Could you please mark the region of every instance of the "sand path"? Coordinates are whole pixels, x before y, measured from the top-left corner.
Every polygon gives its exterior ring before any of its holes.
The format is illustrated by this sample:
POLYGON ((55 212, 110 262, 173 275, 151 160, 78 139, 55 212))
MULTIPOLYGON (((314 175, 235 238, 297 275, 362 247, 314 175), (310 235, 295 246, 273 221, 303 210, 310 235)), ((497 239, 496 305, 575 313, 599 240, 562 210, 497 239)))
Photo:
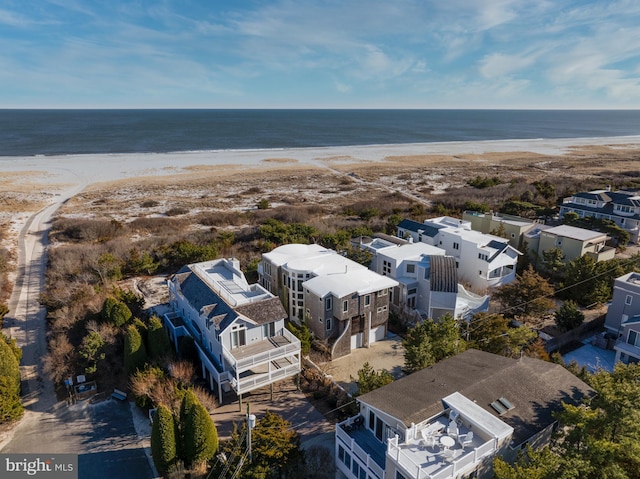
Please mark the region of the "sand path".
POLYGON ((18 274, 9 303, 9 313, 4 319, 4 334, 16 339, 23 352, 20 368, 22 379, 23 403, 26 410, 22 421, 13 432, 0 439, 0 449, 9 446, 16 435, 19 440, 23 430, 30 430, 35 422, 41 425, 42 437, 33 443, 34 449, 22 453, 41 453, 43 444, 46 444, 47 432, 61 427, 54 412, 57 402, 53 384, 43 372, 43 359, 47 352, 46 333, 46 309, 40 305, 39 297, 44 288, 46 262, 46 248, 48 241, 49 222, 52 216, 63 203, 84 189, 88 183, 80 178, 78 183, 68 188, 55 197, 54 202, 31 216, 20 232, 18 238, 18 274))

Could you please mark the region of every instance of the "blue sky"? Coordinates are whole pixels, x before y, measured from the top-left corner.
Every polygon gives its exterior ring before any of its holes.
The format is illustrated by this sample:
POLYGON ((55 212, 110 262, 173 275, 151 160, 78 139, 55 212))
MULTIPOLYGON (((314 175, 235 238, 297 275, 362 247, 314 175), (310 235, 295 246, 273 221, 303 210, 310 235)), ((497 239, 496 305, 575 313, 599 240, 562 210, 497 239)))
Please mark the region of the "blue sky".
POLYGON ((640 108, 640 4, 639 0, 601 1, 541 0, 292 0, 262 1, 232 0, 35 0, 3 0, 0 4, 0 108, 180 108, 640 108))

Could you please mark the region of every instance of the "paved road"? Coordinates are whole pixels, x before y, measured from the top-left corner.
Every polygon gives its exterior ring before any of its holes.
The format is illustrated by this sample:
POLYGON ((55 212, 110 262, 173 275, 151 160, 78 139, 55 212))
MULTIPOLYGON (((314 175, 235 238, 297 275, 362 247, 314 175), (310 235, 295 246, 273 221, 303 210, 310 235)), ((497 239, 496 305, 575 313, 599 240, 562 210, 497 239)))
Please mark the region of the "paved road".
POLYGON ((16 339, 23 352, 21 367, 23 401, 25 408, 25 416, 14 430, 0 437, 0 452, 37 453, 79 453, 79 478, 130 478, 142 479, 155 477, 146 458, 143 444, 135 433, 131 411, 128 404, 109 401, 94 405, 85 403, 68 407, 65 402, 57 402, 53 384, 43 372, 42 358, 47 354, 46 335, 46 310, 39 305, 39 295, 43 291, 46 262, 46 251, 50 218, 64 202, 82 190, 87 183, 80 181, 58 197, 55 203, 44 208, 32 216, 19 234, 18 247, 18 275, 9 303, 9 313, 4 319, 4 333, 16 339))

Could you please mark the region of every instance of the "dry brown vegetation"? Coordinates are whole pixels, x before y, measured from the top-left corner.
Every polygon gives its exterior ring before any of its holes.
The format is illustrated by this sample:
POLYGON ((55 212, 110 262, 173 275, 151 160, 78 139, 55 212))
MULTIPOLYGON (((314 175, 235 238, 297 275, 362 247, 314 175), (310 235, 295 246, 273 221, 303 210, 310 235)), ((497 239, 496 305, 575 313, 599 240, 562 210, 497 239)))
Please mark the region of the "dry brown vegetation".
MULTIPOLYGON (((259 226, 269 219, 313 226, 319 238, 360 227, 373 231, 394 232, 394 223, 405 217, 421 220, 436 214, 458 214, 470 203, 482 204, 497 211, 509 200, 532 202, 551 211, 563 197, 576 191, 611 186, 615 188, 640 186, 639 151, 603 147, 588 150, 578 149, 568 156, 547 156, 525 153, 390 158, 383 162, 356 164, 331 163, 328 168, 302 167, 216 176, 216 169, 197 169, 197 176, 132 180, 94 186, 70 200, 62 207, 53 223, 46 291, 42 298, 49 311, 51 334, 49 365, 74 365, 75 349, 96 319, 104 299, 121 278, 147 274, 144 254, 148 255, 159 273, 171 274, 185 263, 179 245, 189 244, 220 256, 236 256, 245 268, 255 266, 265 248, 270 247, 259 234, 259 226), (481 189, 468 184, 478 177, 498 178, 499 184, 481 189), (265 200, 270 205, 264 209, 256 206, 265 200), (536 182, 544 183, 546 190, 536 186, 536 182)), ((98 332, 113 353, 120 354, 122 339, 99 327, 98 332)), ((49 368, 58 380, 71 371, 62 369, 55 372, 49 368)), ((115 370, 122 366, 109 364, 115 370)))

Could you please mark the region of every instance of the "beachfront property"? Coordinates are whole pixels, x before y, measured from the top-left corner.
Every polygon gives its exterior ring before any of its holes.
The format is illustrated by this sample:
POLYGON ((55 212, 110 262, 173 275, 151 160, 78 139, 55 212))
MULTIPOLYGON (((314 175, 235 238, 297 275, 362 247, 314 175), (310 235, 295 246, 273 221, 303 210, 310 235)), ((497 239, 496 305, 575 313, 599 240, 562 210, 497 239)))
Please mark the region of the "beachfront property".
POLYGON ((616 352, 615 361, 621 361, 625 364, 640 362, 640 273, 632 272, 615 279, 611 304, 609 306, 605 320, 605 328, 616 340, 614 348, 616 352))
POLYGON ((495 213, 491 211, 487 213, 475 211, 463 211, 462 220, 470 223, 472 229, 486 234, 496 234, 500 230, 508 240, 510 245, 518 250, 523 247, 523 238, 525 233, 542 223, 538 220, 532 220, 513 215, 495 213))
POLYGON ((570 212, 574 212, 580 217, 594 217, 598 219, 607 219, 629 232, 631 243, 638 243, 640 234, 640 196, 636 190, 626 190, 612 191, 608 189, 577 193, 563 199, 559 213, 561 217, 570 212))
POLYGON ((266 289, 280 298, 290 320, 299 324, 303 321, 318 339, 326 343, 332 359, 347 355, 354 349, 368 346, 386 338, 390 299, 398 282, 391 278, 380 275, 334 251, 315 244, 290 244, 278 247, 268 253, 264 253, 258 267, 260 282, 266 289))
POLYGON ((352 244, 373 253, 370 269, 382 275, 389 276, 399 283, 394 289, 392 296, 391 307, 399 312, 417 315, 421 319, 437 319, 448 313, 456 318, 469 318, 475 313, 489 310, 489 295, 480 296, 467 291, 458 281, 458 272, 455 258, 446 254, 445 250, 425 243, 416 243, 383 234, 377 234, 372 237, 362 237, 353 239, 352 244))
POLYGON ((559 365, 528 357, 513 359, 471 349, 359 397, 360 413, 336 425, 335 438, 335 458, 340 474, 349 479, 451 479, 465 477, 492 477, 492 462, 496 455, 511 463, 527 445, 537 448, 547 444, 557 424, 552 414, 563 409, 562 403, 579 405, 583 397, 593 394, 589 386, 559 365))
POLYGON ((534 266, 543 259, 543 253, 558 248, 562 253, 563 262, 567 263, 575 259, 586 255, 597 261, 606 261, 614 258, 616 249, 605 244, 610 238, 604 233, 566 225, 552 227, 547 225, 538 224, 531 230, 523 234, 528 245, 528 251, 532 259, 534 266))
POLYGON ((190 336, 194 341, 202 367, 202 376, 209 381, 210 388, 217 391, 219 402, 223 402, 223 392, 233 391, 241 398, 243 394, 295 375, 301 371, 300 358, 300 341, 285 328, 286 313, 279 299, 258 284, 248 284, 237 259, 231 258, 186 265, 168 280, 169 302, 172 311, 164 315, 164 325, 177 351, 182 336, 190 336))
POLYGON ((516 265, 520 252, 509 244, 508 239, 472 230, 470 222, 445 216, 426 220, 422 223, 406 219, 400 222, 397 228, 398 237, 424 243, 444 249, 447 255, 455 257, 459 281, 469 285, 474 292, 485 292, 490 288, 497 287, 512 282, 516 276, 516 265))

